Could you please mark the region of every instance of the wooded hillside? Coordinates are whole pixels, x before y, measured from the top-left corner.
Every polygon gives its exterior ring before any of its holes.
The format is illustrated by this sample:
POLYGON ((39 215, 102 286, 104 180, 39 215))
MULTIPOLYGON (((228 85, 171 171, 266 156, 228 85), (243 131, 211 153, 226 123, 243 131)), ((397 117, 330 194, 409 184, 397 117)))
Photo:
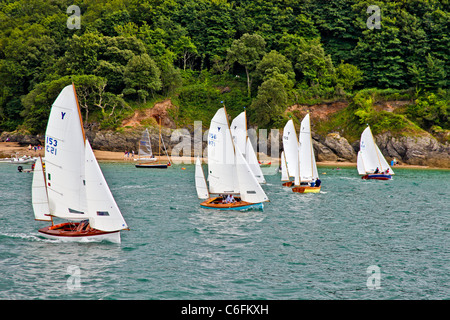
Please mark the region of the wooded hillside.
POLYGON ((282 127, 289 115, 287 108, 292 105, 344 100, 350 102, 349 107, 332 121, 333 125, 345 127, 349 134, 359 135, 366 123, 376 125, 375 133, 387 130, 425 130, 432 132, 449 131, 450 17, 448 0, 369 1, 365 0, 263 0, 241 1, 211 0, 3 0, 0 5, 0 131, 22 130, 35 134, 44 132, 50 107, 62 87, 75 82, 85 123, 97 123, 100 128, 115 129, 136 109, 152 107, 155 102, 170 98, 177 107, 173 116, 179 126, 190 124, 195 120, 207 122, 224 100, 230 115, 235 116, 246 106, 251 124, 264 128, 282 127), (410 100, 409 104, 395 112, 377 112, 373 104, 379 100, 410 100), (380 26, 373 28, 376 11, 367 11, 374 4, 380 9, 380 26), (67 10, 72 4, 80 8, 79 21, 76 11, 67 10))

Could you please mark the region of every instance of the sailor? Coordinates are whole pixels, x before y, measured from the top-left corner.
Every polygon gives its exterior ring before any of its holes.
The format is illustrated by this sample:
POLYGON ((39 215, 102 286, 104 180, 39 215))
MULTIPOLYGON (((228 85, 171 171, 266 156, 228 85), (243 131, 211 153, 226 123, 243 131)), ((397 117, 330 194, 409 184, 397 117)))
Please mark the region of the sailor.
POLYGON ((321 181, 318 177, 315 183, 315 186, 318 187, 320 187, 321 183, 321 181))
POLYGON ((376 174, 379 173, 379 168, 377 167, 374 173, 376 174))

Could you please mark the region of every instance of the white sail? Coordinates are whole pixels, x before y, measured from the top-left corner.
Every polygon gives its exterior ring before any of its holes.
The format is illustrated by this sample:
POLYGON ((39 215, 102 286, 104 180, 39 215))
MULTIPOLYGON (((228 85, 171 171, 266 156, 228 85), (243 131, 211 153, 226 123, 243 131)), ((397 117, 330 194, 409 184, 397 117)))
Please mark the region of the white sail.
POLYGON ((244 157, 249 165, 256 178, 259 183, 266 183, 264 176, 261 169, 255 152, 248 137, 247 131, 247 127, 246 112, 244 111, 234 118, 231 124, 230 128, 233 140, 235 145, 237 145, 242 152, 244 157))
POLYGON ((239 189, 238 184, 235 167, 235 161, 234 148, 231 134, 230 132, 225 108, 220 108, 216 113, 211 122, 208 134, 208 177, 210 193, 225 193, 229 194, 234 193, 239 193, 239 189))
POLYGON ((366 170, 365 170, 363 158, 361 149, 358 153, 357 158, 357 168, 358 172, 360 175, 364 175, 366 174, 366 170))
POLYGON ((360 149, 361 159, 364 165, 365 173, 372 173, 378 168, 380 172, 385 172, 388 168, 390 174, 394 174, 375 142, 369 126, 363 131, 361 136, 360 145, 360 149))
POLYGON ((86 140, 85 157, 86 184, 88 215, 91 227, 99 230, 108 232, 121 230, 127 228, 126 223, 117 205, 105 179, 93 152, 88 140, 86 140))
POLYGON ((294 177, 298 176, 299 171, 298 160, 298 142, 294 124, 291 118, 286 124, 283 131, 283 147, 287 166, 287 170, 289 174, 289 177, 294 177))
POLYGON ((247 162, 255 177, 259 184, 260 183, 266 183, 266 181, 263 174, 256 155, 251 142, 249 138, 247 136, 246 150, 245 157, 247 162))
POLYGON ((244 158, 238 146, 235 145, 236 164, 236 168, 239 185, 241 200, 252 203, 258 203, 268 201, 268 197, 267 196, 256 179, 246 160, 244 158))
POLYGON ((300 171, 300 180, 303 182, 310 182, 318 178, 318 176, 314 153, 312 142, 310 126, 310 117, 308 113, 304 118, 301 123, 299 137, 299 143, 300 149, 299 153, 300 171))
POLYGON ((35 219, 38 220, 51 221, 48 198, 45 183, 45 172, 44 172, 41 158, 40 157, 36 160, 33 174, 32 189, 32 203, 35 219))
POLYGON ((46 179, 50 213, 55 216, 75 221, 82 220, 87 218, 86 209, 86 196, 84 182, 85 178, 84 161, 84 135, 81 116, 76 98, 75 89, 73 85, 69 85, 63 89, 53 104, 50 113, 46 133, 45 151, 46 179))
POLYGON ((239 149, 244 153, 244 158, 248 159, 247 158, 246 152, 247 136, 247 130, 246 113, 247 112, 243 111, 237 117, 233 119, 230 126, 231 134, 235 145, 238 145, 239 149))
POLYGON ((142 134, 141 138, 139 141, 139 145, 138 160, 157 160, 153 156, 151 143, 150 136, 147 128, 142 134))
POLYGON ((207 199, 209 198, 209 194, 208 189, 205 178, 200 159, 197 156, 195 171, 195 182, 197 194, 199 199, 207 199))
POLYGON ((284 151, 282 151, 280 160, 281 162, 281 181, 289 181, 289 174, 288 176, 286 161, 284 151))

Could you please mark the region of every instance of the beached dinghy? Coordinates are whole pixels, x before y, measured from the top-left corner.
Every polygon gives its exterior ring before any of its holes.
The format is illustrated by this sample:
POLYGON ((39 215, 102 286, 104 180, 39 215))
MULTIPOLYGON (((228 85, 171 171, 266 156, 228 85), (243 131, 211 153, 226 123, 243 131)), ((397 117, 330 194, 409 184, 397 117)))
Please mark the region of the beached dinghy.
POLYGON ((208 137, 208 179, 209 189, 206 183, 199 158, 196 163, 196 183, 197 193, 200 199, 208 198, 199 205, 204 208, 223 210, 238 210, 242 211, 254 209, 262 210, 264 206, 263 202, 268 201, 268 197, 261 187, 238 146, 234 144, 232 138, 229 127, 225 108, 223 107, 217 111, 211 122, 208 137))
POLYGON ((357 156, 357 169, 359 174, 362 175, 362 179, 389 180, 391 180, 394 173, 376 144, 372 134, 369 126, 363 131, 361 136, 360 145, 360 150, 357 156))
POLYGON ((120 230, 129 229, 113 197, 88 141, 85 137, 79 108, 74 85, 72 84, 63 89, 53 104, 50 114, 46 132, 45 165, 45 171, 41 159, 37 160, 33 176, 32 193, 33 208, 36 220, 52 221, 52 225, 38 230, 40 234, 47 238, 71 242, 90 241, 101 241, 105 240, 120 243, 120 230), (61 218, 67 221, 59 224, 53 224, 53 217, 61 218))

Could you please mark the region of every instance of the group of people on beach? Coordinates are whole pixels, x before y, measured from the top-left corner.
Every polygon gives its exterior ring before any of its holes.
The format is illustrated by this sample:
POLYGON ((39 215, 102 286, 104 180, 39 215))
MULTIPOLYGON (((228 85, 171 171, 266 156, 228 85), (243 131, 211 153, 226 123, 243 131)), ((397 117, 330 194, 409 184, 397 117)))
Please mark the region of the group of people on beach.
POLYGON ((124 153, 124 159, 126 160, 130 159, 131 156, 131 159, 134 159, 134 150, 130 151, 132 152, 126 151, 124 153))
POLYGON ((42 150, 43 148, 41 145, 33 146, 30 144, 29 144, 28 148, 31 152, 33 149, 36 153, 38 150, 42 150))

